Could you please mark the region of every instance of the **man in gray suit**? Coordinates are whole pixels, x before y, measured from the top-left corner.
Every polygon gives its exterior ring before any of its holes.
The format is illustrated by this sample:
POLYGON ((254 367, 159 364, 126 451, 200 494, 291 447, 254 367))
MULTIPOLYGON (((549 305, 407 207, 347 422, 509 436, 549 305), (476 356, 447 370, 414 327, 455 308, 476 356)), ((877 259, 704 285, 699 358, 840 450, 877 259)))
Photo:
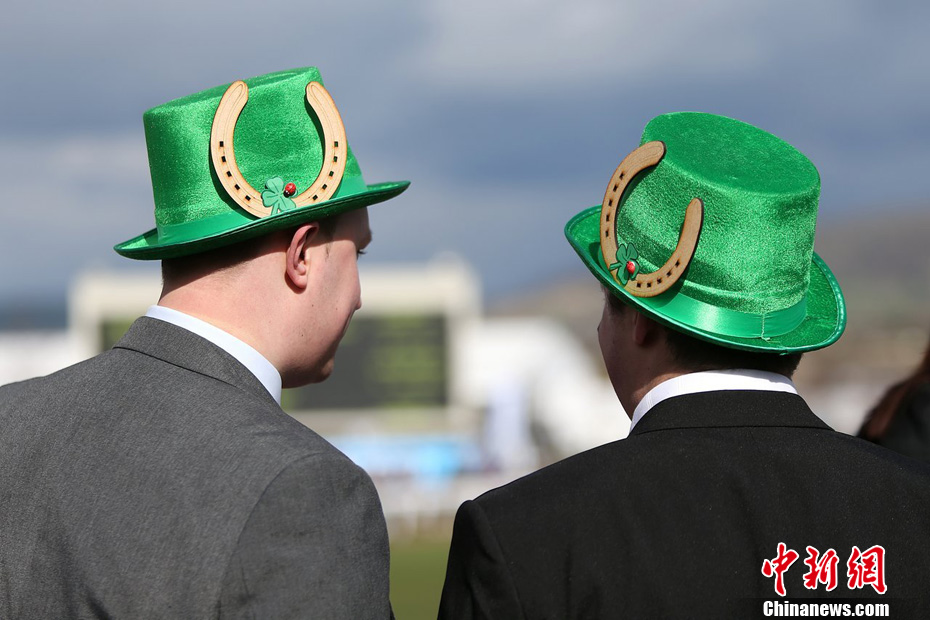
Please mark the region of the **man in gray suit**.
POLYGON ((0 618, 390 618, 387 533, 379 500, 369 477, 329 443, 281 411, 280 389, 324 380, 332 370, 337 345, 361 300, 356 260, 371 238, 366 207, 400 194, 406 182, 366 185, 346 139, 341 119, 315 68, 307 68, 263 76, 206 91, 149 110, 144 116, 158 227, 115 248, 129 258, 163 260, 164 289, 161 298, 110 351, 53 375, 0 387, 0 618))

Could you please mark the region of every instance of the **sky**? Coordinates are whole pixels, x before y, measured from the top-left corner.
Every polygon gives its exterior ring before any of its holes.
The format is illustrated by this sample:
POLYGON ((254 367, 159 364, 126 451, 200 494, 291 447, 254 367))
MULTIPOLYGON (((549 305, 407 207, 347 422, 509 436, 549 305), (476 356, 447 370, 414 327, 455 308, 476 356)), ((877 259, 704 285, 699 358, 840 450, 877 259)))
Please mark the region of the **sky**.
POLYGON ((39 0, 5 7, 0 32, 0 184, 11 198, 0 214, 0 305, 63 297, 76 273, 88 269, 155 271, 157 264, 132 262, 113 253, 112 246, 154 227, 153 209, 141 115, 148 108, 206 88, 286 68, 317 65, 345 121, 348 138, 368 183, 407 179, 413 184, 403 196, 370 209, 375 241, 364 262, 422 261, 447 251, 461 255, 479 272, 490 300, 586 273, 563 237, 563 224, 578 211, 599 203, 612 170, 638 143, 643 126, 655 115, 676 110, 699 110, 740 118, 784 138, 810 157, 822 174, 821 224, 927 206, 930 193, 930 3, 843 0, 758 2, 739 0, 414 1, 317 3, 292 0, 130 3, 114 0, 56 3, 39 0))

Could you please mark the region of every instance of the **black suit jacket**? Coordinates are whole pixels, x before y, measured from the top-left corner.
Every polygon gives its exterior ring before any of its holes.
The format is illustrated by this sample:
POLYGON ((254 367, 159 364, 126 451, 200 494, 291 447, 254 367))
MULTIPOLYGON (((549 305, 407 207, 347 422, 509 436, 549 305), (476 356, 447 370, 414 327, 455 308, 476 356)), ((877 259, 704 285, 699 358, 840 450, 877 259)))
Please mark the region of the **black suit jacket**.
POLYGON ((658 403, 637 425, 627 438, 572 457, 463 504, 456 519, 440 613, 440 618, 715 618, 762 617, 763 600, 784 600, 774 592, 774 579, 762 575, 763 561, 774 558, 781 541, 800 556, 784 575, 787 597, 879 598, 891 604, 892 617, 927 617, 930 598, 930 468, 831 429, 821 422, 798 395, 772 392, 730 391, 681 396, 658 403), (886 593, 882 598, 871 588, 847 589, 847 562, 855 545, 863 552, 875 545, 884 546, 886 593), (838 556, 838 588, 828 593, 824 584, 810 591, 803 584, 808 545, 823 554, 833 548, 838 556))
POLYGON ((50 376, 2 387, 0 399, 0 619, 91 618, 389 618, 387 534, 379 500, 369 477, 325 440, 284 413, 253 374, 228 354, 199 336, 162 321, 142 317, 111 351, 50 376))

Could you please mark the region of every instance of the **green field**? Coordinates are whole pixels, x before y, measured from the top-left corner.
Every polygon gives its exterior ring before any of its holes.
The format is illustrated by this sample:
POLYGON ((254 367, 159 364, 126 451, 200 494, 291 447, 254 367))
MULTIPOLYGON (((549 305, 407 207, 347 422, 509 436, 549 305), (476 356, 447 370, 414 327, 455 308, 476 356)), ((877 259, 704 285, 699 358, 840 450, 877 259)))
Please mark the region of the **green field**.
POLYGON ((449 544, 449 537, 437 539, 402 541, 392 544, 391 553, 391 599, 394 612, 398 620, 436 620, 440 596, 444 578, 449 544))

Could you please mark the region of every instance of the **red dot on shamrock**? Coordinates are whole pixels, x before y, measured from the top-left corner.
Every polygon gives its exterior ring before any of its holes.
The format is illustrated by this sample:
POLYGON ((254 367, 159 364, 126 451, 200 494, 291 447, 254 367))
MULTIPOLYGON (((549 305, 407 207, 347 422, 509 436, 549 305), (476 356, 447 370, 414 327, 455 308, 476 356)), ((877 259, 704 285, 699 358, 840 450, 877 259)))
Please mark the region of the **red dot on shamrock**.
POLYGON ((626 264, 626 271, 631 274, 633 274, 636 268, 636 267, 633 261, 628 261, 626 264))
POLYGON ((296 192, 296 185, 293 183, 287 183, 284 189, 284 195, 288 197, 293 196, 296 192))

